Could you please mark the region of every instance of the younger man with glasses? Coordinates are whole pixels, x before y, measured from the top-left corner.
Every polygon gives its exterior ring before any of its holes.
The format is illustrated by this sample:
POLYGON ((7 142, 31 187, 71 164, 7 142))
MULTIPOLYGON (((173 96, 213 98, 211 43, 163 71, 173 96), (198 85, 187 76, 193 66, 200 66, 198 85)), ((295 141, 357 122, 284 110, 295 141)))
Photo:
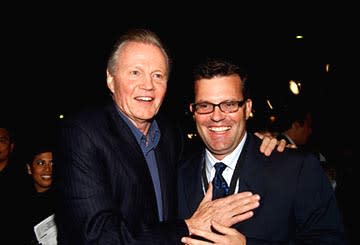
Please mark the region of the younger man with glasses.
POLYGON ((343 244, 343 227, 333 190, 318 161, 313 155, 299 152, 293 149, 286 149, 284 153, 273 152, 268 158, 259 152, 260 140, 246 130, 246 122, 250 115, 252 108, 252 102, 248 94, 246 78, 238 66, 220 59, 213 59, 199 65, 195 71, 194 80, 195 103, 190 105, 198 132, 206 147, 203 151, 193 155, 188 161, 183 164, 179 172, 179 209, 181 218, 188 218, 194 212, 204 195, 215 174, 215 164, 219 162, 226 165, 222 173, 223 178, 227 183, 226 189, 228 194, 247 191, 260 195, 260 206, 253 211, 253 217, 234 226, 236 230, 213 222, 213 230, 190 230, 192 237, 183 238, 182 242, 189 244, 198 244, 200 236, 215 243, 238 244, 305 244, 343 244))

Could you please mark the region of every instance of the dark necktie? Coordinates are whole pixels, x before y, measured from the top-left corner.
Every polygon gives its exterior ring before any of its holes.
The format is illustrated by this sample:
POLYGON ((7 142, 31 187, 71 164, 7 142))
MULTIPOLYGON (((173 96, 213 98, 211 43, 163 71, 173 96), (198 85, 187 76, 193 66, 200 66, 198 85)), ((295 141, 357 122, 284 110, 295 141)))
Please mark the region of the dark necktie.
POLYGON ((227 195, 229 190, 229 187, 227 183, 223 177, 222 174, 227 165, 223 164, 225 163, 219 162, 215 164, 215 170, 216 170, 214 178, 212 182, 213 186, 213 200, 219 198, 223 197, 227 195))

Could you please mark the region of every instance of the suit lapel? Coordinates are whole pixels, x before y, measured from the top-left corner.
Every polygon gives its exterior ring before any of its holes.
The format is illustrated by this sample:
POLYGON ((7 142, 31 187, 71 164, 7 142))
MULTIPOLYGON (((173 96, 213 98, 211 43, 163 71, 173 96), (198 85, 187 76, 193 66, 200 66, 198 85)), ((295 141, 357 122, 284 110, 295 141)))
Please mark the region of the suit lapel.
POLYGON ((248 134, 249 144, 246 145, 247 149, 247 152, 244 164, 240 171, 239 192, 244 191, 251 191, 260 195, 264 198, 265 193, 264 178, 263 179, 264 168, 267 166, 264 164, 267 160, 266 156, 263 155, 259 150, 260 146, 259 142, 252 134, 248 134))
POLYGON ((129 178, 133 178, 137 179, 136 183, 141 183, 142 186, 144 186, 144 193, 148 193, 149 203, 154 203, 155 205, 154 211, 155 209, 157 212, 156 201, 156 197, 150 173, 148 169, 147 164, 140 147, 137 142, 130 129, 122 118, 120 117, 116 108, 114 105, 107 106, 108 116, 110 117, 109 124, 109 129, 111 134, 108 136, 111 141, 111 146, 114 147, 114 152, 117 152, 117 157, 118 159, 115 164, 118 171, 126 171, 129 178))
POLYGON ((184 169, 184 173, 186 173, 184 180, 184 183, 186 183, 186 188, 184 188, 185 192, 186 204, 188 205, 188 209, 190 209, 192 214, 197 208, 204 196, 204 193, 202 179, 202 173, 204 166, 204 152, 201 152, 201 154, 198 154, 196 157, 192 158, 191 162, 187 166, 188 169, 184 169))
POLYGON ((159 143, 156 148, 155 152, 159 174, 161 189, 163 204, 163 215, 165 220, 172 216, 176 214, 176 190, 176 174, 176 160, 173 155, 178 153, 173 149, 171 141, 175 139, 171 138, 168 138, 168 135, 166 135, 166 130, 161 129, 161 138, 159 143))

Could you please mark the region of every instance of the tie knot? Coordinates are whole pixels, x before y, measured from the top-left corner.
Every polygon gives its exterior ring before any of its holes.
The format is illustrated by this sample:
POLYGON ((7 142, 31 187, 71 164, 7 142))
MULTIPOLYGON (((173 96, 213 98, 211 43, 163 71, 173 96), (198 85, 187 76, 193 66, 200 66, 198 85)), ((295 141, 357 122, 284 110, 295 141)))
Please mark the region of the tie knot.
POLYGON ((219 174, 223 174, 222 173, 227 166, 222 162, 218 162, 214 165, 216 172, 218 172, 219 174))

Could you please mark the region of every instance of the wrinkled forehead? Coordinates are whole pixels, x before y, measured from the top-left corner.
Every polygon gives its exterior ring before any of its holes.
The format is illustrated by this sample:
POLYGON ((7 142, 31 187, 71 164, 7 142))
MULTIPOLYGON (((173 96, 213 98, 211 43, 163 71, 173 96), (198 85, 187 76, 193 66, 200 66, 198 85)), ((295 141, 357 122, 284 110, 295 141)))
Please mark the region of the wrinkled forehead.
POLYGON ((139 60, 145 60, 150 62, 154 64, 160 64, 165 72, 168 73, 169 69, 169 63, 168 58, 165 52, 158 46, 154 44, 150 43, 131 41, 126 43, 119 49, 118 56, 118 64, 126 60, 127 62, 131 61, 135 62, 139 60))

